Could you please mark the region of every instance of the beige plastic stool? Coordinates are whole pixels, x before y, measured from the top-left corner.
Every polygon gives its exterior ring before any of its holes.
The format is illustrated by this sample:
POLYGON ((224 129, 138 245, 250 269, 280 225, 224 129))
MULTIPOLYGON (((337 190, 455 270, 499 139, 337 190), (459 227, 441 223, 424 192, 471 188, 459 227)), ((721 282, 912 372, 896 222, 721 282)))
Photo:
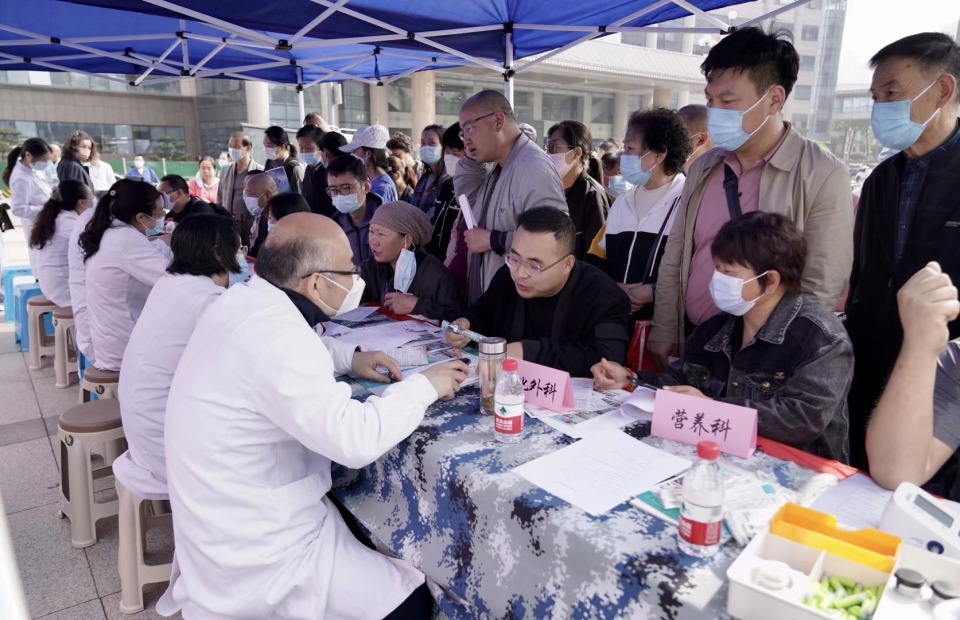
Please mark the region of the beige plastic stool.
POLYGON ((42 368, 42 357, 52 357, 55 353, 55 341, 46 332, 44 324, 45 316, 54 312, 58 306, 41 295, 28 299, 28 325, 30 346, 28 353, 28 364, 31 369, 38 370, 42 368))
POLYGON ((92 481, 112 474, 111 466, 114 458, 126 449, 121 420, 119 401, 112 399, 87 403, 69 409, 60 415, 58 433, 61 450, 61 513, 71 520, 71 544, 78 549, 97 543, 95 524, 100 519, 118 514, 118 502, 95 503, 92 481), (101 444, 105 446, 99 450, 104 456, 103 467, 93 469, 92 450, 101 444))
POLYGON ((139 497, 122 485, 120 481, 116 479, 116 486, 119 504, 119 538, 118 567, 121 584, 121 600, 119 606, 119 612, 126 614, 138 613, 144 609, 143 594, 143 585, 170 581, 173 563, 158 565, 147 565, 144 560, 146 532, 150 529, 159 525, 172 524, 172 514, 148 514, 148 507, 154 507, 164 502, 148 502, 139 497))
POLYGON ((80 402, 85 403, 90 401, 90 394, 95 393, 99 399, 116 399, 117 395, 119 378, 119 372, 98 369, 92 366, 86 370, 80 384, 80 402))
POLYGON ((75 325, 72 308, 58 308, 53 312, 53 320, 55 332, 55 356, 54 360, 56 383, 56 387, 65 388, 70 386, 70 374, 78 370, 71 371, 71 362, 73 368, 77 368, 75 325))

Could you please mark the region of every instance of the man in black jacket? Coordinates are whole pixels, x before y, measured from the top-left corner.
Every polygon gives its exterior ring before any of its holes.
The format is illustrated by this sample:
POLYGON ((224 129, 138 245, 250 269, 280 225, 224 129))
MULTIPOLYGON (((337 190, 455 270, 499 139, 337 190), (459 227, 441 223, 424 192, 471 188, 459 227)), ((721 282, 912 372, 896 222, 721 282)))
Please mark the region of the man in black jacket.
POLYGON ((216 205, 212 205, 196 197, 190 195, 188 182, 180 175, 166 175, 160 179, 158 188, 164 197, 164 208, 168 210, 166 219, 178 224, 187 216, 199 214, 212 214, 229 215, 228 211, 216 205))
MULTIPOLYGON (((503 337, 508 341, 507 356, 567 371, 574 376, 591 376, 591 366, 603 358, 624 362, 630 339, 629 324, 630 304, 626 295, 608 275, 574 257, 576 229, 568 214, 554 207, 535 207, 521 214, 511 248, 505 255, 506 265, 496 273, 488 289, 456 324, 489 337, 503 337)), ((467 338, 449 333, 446 340, 457 349, 469 343, 467 338)))
MULTIPOLYGON (((875 72, 871 89, 875 102, 872 113, 873 130, 882 146, 902 151, 879 165, 863 185, 855 230, 854 261, 847 307, 847 325, 855 351, 855 373, 850 395, 850 446, 853 465, 866 469, 865 434, 867 420, 887 381, 901 347, 903 334, 897 308, 897 292, 913 274, 934 260, 954 282, 960 281, 960 136, 958 129, 958 81, 960 77, 960 47, 948 36, 936 33, 924 33, 910 36, 884 47, 870 60, 875 72)), ((960 337, 960 323, 950 322, 950 338, 960 337)))

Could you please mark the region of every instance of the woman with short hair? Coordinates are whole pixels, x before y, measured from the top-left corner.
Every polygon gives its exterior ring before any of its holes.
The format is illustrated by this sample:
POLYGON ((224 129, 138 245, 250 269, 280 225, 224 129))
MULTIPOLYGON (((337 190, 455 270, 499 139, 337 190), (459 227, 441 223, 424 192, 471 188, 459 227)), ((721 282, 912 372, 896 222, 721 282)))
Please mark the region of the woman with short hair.
MULTIPOLYGON (((752 212, 723 224, 710 247, 716 268, 710 286, 710 296, 721 312, 698 326, 686 344, 681 362, 662 374, 640 373, 644 380, 674 392, 758 410, 758 434, 828 459, 849 462, 847 397, 853 374, 853 349, 846 330, 835 314, 811 297, 801 296, 801 280, 806 261, 806 244, 803 234, 793 222, 779 214, 752 212)), ((592 368, 596 384, 602 389, 627 386, 636 375, 621 366, 604 360, 592 368)))

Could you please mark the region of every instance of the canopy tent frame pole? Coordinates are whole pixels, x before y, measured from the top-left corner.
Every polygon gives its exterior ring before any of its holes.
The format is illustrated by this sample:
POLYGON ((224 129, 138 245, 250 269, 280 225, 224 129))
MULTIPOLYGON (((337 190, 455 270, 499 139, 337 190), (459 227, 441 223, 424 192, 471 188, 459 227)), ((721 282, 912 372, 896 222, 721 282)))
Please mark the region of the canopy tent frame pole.
POLYGON ((295 45, 311 31, 338 11, 338 10, 350 0, 339 0, 337 3, 329 7, 297 32, 289 41, 290 45, 295 45))
POLYGON ((504 94, 512 108, 514 104, 514 71, 513 67, 514 57, 513 31, 512 27, 505 29, 505 56, 503 77, 505 81, 504 94))
POLYGON ((436 58, 431 58, 420 65, 381 81, 384 86, 388 85, 398 80, 414 74, 426 68, 431 65, 436 63, 436 58))
MULTIPOLYGON (((181 45, 180 40, 175 40, 158 59, 158 62, 164 62, 169 55, 181 45)), ((147 69, 138 77, 134 81, 133 86, 139 86, 154 70, 152 67, 147 69)))
POLYGON ((324 67, 319 67, 315 66, 310 63, 303 63, 306 67, 321 71, 326 72, 328 77, 330 76, 359 81, 366 83, 372 86, 376 86, 377 80, 372 78, 362 78, 345 72, 367 61, 372 55, 366 52, 359 60, 344 67, 339 70, 335 70, 324 67))
POLYGON ((169 39, 171 35, 169 32, 164 34, 146 35, 128 35, 106 36, 87 37, 71 38, 70 40, 76 43, 86 44, 89 43, 127 42, 134 41, 139 41, 160 40, 169 39))
POLYGON ((181 42, 181 48, 183 72, 189 75, 190 65, 190 61, 188 40, 181 34, 186 31, 186 22, 180 19, 179 23, 180 29, 178 32, 178 37, 181 42))
POLYGON ((299 119, 304 119, 306 115, 305 106, 305 98, 303 82, 303 69, 300 65, 296 67, 297 81, 296 89, 298 98, 299 119))
MULTIPOLYGON (((350 69, 367 61, 371 56, 371 52, 365 52, 354 54, 347 54, 329 58, 325 58, 313 60, 299 61, 298 65, 308 68, 324 72, 333 77, 341 77, 344 79, 361 81, 371 85, 376 85, 376 80, 353 75, 345 72, 350 69), (338 70, 329 69, 328 67, 317 67, 313 63, 333 59, 343 59, 352 57, 360 58, 359 60, 338 70)), ((279 61, 284 61, 289 64, 290 60, 270 53, 250 48, 235 48, 239 51, 258 57, 279 61)), ((227 46, 233 48, 232 44, 228 40, 227 46)))
POLYGON ((143 2, 174 12, 209 25, 226 32, 271 45, 275 48, 279 42, 266 35, 254 30, 243 27, 205 14, 164 0, 143 0, 143 2))
POLYGON ((210 52, 206 56, 193 66, 191 70, 191 76, 195 76, 195 73, 202 68, 211 60, 227 47, 226 42, 222 42, 210 52))
MULTIPOLYGON (((58 71, 78 73, 111 81, 123 84, 129 84, 128 80, 113 77, 106 74, 95 73, 72 68, 41 60, 36 60, 30 59, 29 64, 40 66, 58 71)), ((0 52, 0 58, 6 58, 19 64, 24 64, 24 58, 0 52)))
POLYGON ((197 72, 193 77, 209 77, 210 75, 225 74, 229 72, 246 72, 270 69, 291 65, 289 61, 275 61, 273 62, 256 64, 252 65, 238 65, 227 67, 213 69, 209 69, 197 72))

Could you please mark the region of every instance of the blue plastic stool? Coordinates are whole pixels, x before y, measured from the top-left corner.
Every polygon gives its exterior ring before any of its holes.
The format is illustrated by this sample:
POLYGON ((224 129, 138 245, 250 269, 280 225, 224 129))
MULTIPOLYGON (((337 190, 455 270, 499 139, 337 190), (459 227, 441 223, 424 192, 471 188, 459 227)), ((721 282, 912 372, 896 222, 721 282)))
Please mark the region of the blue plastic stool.
MULTIPOLYGON (((15 342, 19 343, 22 351, 29 351, 29 331, 27 323, 28 315, 28 310, 27 306, 29 299, 42 295, 39 284, 34 282, 29 284, 19 284, 14 287, 14 301, 13 305, 15 328, 15 342)), ((54 332, 52 316, 52 312, 45 316, 45 329, 48 335, 53 336, 54 332)))
POLYGON ((10 309, 15 308, 14 300, 15 292, 15 278, 32 277, 32 270, 30 265, 11 265, 3 267, 1 275, 4 285, 5 322, 15 322, 14 312, 10 309))

